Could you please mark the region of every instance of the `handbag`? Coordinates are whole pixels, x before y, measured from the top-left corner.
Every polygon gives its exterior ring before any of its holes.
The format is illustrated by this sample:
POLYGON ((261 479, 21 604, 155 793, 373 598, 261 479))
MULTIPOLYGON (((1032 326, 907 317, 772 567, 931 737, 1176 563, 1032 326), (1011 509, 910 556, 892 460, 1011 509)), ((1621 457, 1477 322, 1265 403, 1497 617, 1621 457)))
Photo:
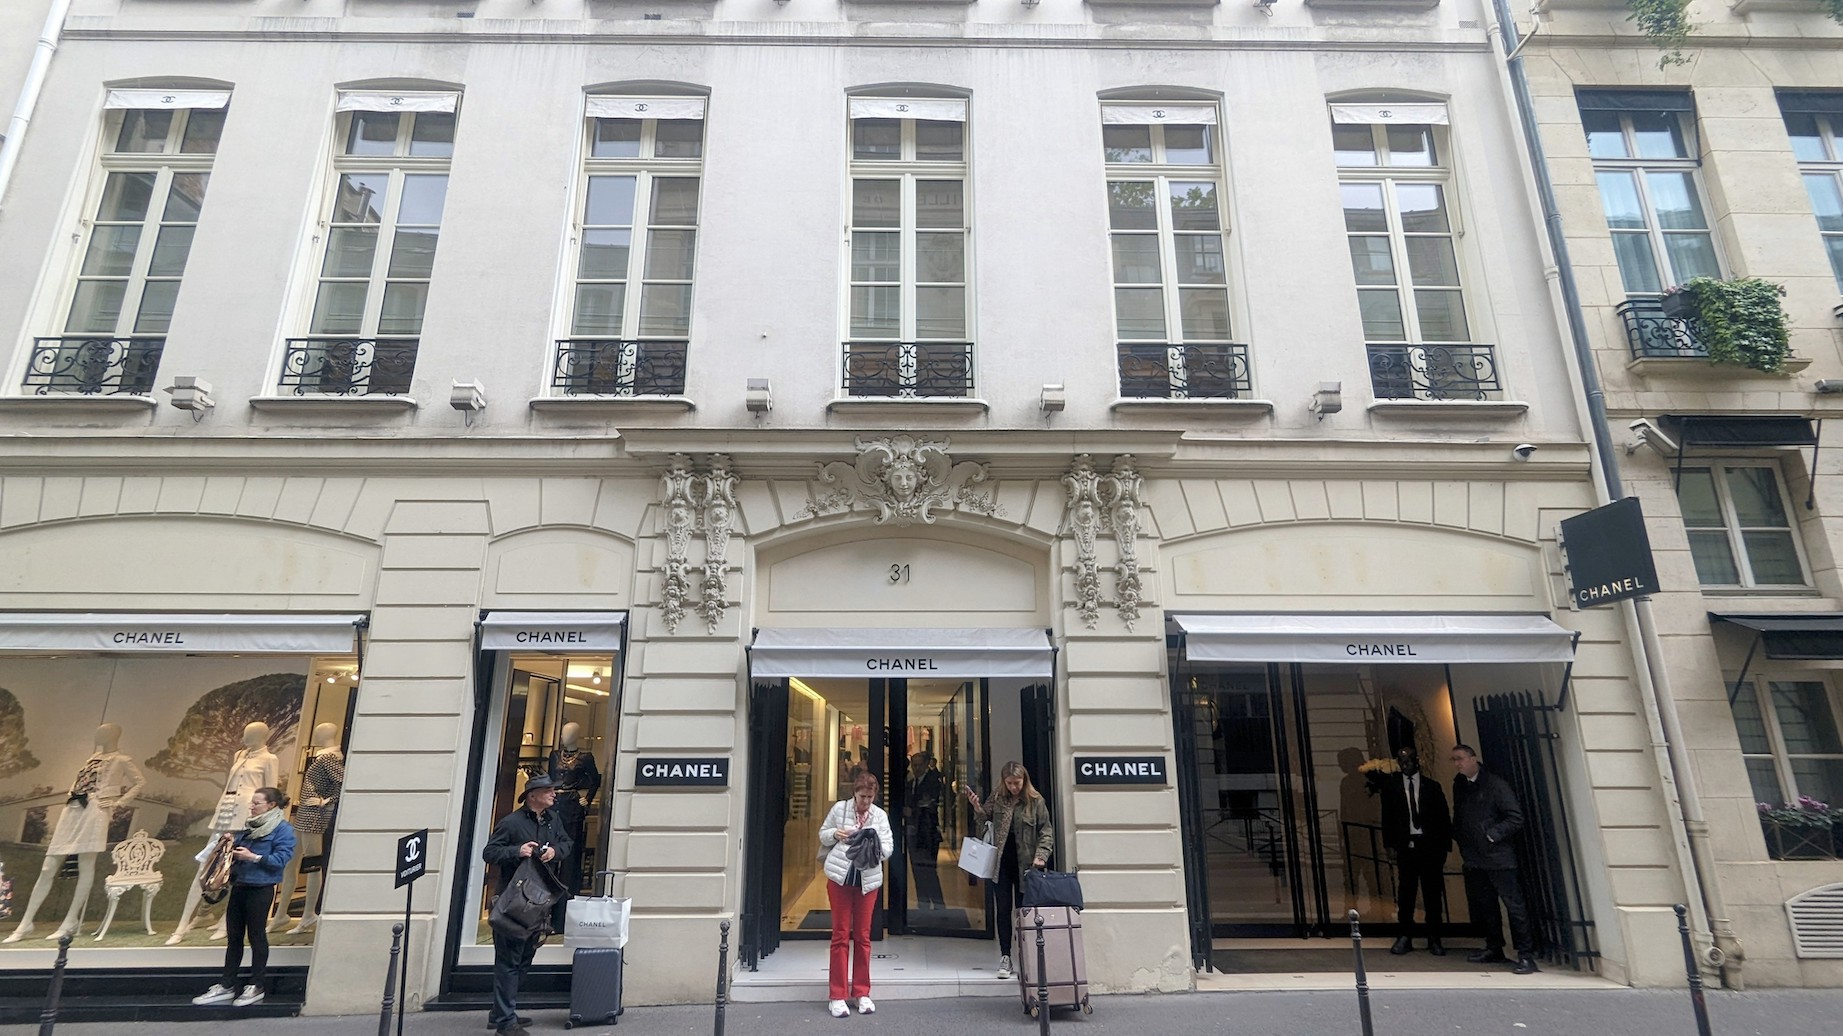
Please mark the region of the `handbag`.
POLYGON ((993 836, 992 826, 989 821, 984 828, 984 839, 968 836, 962 838, 958 862, 959 867, 975 877, 989 881, 995 879, 999 870, 1000 858, 996 847, 991 840, 993 836))
POLYGON ((220 834, 215 844, 208 850, 199 879, 203 903, 214 905, 226 898, 231 885, 231 872, 233 863, 234 839, 231 834, 220 834))
POLYGON ((1077 875, 1071 872, 1061 872, 1038 869, 1026 871, 1022 879, 1021 900, 1023 907, 1069 907, 1078 910, 1083 909, 1083 896, 1077 875))
POLYGON ((564 888, 555 876, 534 855, 523 859, 505 888, 495 898, 489 914, 489 925, 496 934, 515 940, 524 940, 549 934, 551 912, 556 901, 564 895, 564 888))
POLYGON ((586 947, 602 947, 623 948, 627 942, 631 910, 631 898, 612 896, 612 871, 597 871, 597 878, 607 877, 601 884, 601 895, 586 898, 578 897, 567 900, 565 919, 565 947, 571 949, 586 947))

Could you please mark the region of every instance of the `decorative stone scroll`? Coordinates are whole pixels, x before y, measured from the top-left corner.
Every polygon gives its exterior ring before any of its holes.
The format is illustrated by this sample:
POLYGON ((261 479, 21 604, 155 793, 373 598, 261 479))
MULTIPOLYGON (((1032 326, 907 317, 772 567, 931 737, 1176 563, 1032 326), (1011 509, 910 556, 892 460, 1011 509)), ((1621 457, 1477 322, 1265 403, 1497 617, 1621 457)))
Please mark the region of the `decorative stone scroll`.
POLYGON ((1076 542, 1075 589, 1076 609, 1088 629, 1094 629, 1098 621, 1101 595, 1095 548, 1102 517, 1097 475, 1089 455, 1083 454, 1075 458, 1069 471, 1062 479, 1068 496, 1067 525, 1076 542))
POLYGON ((1119 550, 1119 560, 1116 566, 1116 605, 1129 631, 1133 629, 1138 618, 1142 588, 1136 546, 1140 523, 1139 512, 1142 505, 1143 482, 1130 455, 1121 455, 1115 459, 1111 473, 1098 482, 1098 498, 1106 506, 1105 516, 1119 550))
POLYGON ((736 504, 737 479, 728 456, 712 454, 707 472, 698 472, 687 455, 673 454, 662 480, 662 522, 666 547, 661 594, 662 615, 668 632, 675 633, 696 593, 695 609, 704 619, 714 633, 727 608, 727 550, 736 504), (696 591, 691 583, 690 540, 695 530, 704 533, 705 554, 696 591))
POLYGON ((987 465, 973 462, 953 463, 948 453, 949 439, 918 439, 905 434, 867 439, 858 436, 853 443, 859 454, 854 462, 834 462, 818 465, 818 481, 837 487, 807 504, 798 516, 810 517, 847 511, 861 504, 878 509, 877 525, 893 522, 898 526, 935 523, 934 511, 958 508, 991 517, 1004 513, 992 494, 975 491, 972 486, 987 480, 987 465))
POLYGON ((1118 546, 1119 560, 1114 567, 1116 589, 1115 605, 1130 631, 1138 619, 1143 588, 1136 551, 1143 500, 1143 481, 1130 454, 1117 457, 1108 475, 1098 474, 1089 455, 1076 456, 1068 473, 1062 477, 1068 497, 1067 528, 1076 543, 1075 580, 1075 607, 1087 628, 1095 629, 1102 601, 1096 547, 1099 531, 1109 531, 1118 546))

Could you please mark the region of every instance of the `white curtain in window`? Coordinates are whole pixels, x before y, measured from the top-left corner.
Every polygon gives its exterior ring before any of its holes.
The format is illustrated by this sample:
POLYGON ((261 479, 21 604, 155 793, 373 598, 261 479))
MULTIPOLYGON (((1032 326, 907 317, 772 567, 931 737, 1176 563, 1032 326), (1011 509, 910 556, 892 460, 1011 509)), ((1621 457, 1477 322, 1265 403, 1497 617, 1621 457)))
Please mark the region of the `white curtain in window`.
POLYGON ((693 120, 701 120, 705 118, 706 100, 699 97, 647 97, 591 95, 586 98, 586 115, 592 118, 607 118, 693 120))
POLYGON ((337 111, 391 112, 396 111, 452 113, 456 111, 459 95, 454 93, 418 92, 378 92, 340 91, 338 101, 337 111))
POLYGON ((1218 121, 1217 110, 1214 105, 1204 104, 1104 104, 1102 108, 1102 124, 1127 125, 1170 124, 1199 125, 1215 125, 1218 121))
POLYGON ((152 109, 224 109, 232 94, 227 90, 154 89, 113 89, 108 92, 104 108, 141 110, 152 109))
POLYGON ((901 119, 905 118, 938 121, 966 122, 967 106, 964 99, 850 97, 849 102, 849 118, 854 119, 901 119))
POLYGON ((1422 124, 1449 125, 1447 107, 1442 103, 1403 103, 1399 104, 1331 104, 1333 122, 1339 124, 1422 124))

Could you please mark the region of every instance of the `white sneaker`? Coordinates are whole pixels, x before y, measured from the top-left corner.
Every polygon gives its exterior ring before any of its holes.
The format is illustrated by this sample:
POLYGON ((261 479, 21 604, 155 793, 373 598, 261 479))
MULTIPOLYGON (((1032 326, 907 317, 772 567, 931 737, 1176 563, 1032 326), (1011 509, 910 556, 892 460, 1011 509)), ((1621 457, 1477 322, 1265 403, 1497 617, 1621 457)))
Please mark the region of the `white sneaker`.
POLYGON ((254 985, 246 985, 240 994, 232 1001, 233 1006, 240 1007, 249 1006, 261 1002, 265 995, 261 987, 254 985))
POLYGON ((997 969, 996 978, 1000 980, 1009 980, 1015 978, 1011 963, 1011 959, 1009 955, 1002 955, 997 969))
POLYGON ((870 1014, 875 1013, 876 1009, 875 1005, 871 998, 867 996, 863 996, 858 999, 857 1007, 860 1014, 870 1014))
POLYGON ((848 1017, 850 1010, 845 1000, 839 999, 834 999, 829 1002, 829 1012, 835 1018, 843 1018, 848 1017))
POLYGON ((214 984, 204 993, 192 999, 193 1005, 202 1006, 230 1002, 236 997, 236 993, 231 989, 221 984, 214 984))

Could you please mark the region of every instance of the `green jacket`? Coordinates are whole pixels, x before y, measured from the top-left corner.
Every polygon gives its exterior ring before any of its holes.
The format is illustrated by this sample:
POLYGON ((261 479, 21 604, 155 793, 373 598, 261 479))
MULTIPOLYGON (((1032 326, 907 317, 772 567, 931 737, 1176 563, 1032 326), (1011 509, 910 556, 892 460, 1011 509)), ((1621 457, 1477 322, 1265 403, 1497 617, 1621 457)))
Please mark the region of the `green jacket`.
POLYGON ((994 844, 1001 860, 1008 846, 1017 852, 1017 865, 1020 876, 1030 869, 1038 857, 1048 861, 1054 848, 1054 832, 1047 806, 1041 796, 1026 798, 1015 806, 983 800, 975 815, 978 823, 992 822, 994 844))

